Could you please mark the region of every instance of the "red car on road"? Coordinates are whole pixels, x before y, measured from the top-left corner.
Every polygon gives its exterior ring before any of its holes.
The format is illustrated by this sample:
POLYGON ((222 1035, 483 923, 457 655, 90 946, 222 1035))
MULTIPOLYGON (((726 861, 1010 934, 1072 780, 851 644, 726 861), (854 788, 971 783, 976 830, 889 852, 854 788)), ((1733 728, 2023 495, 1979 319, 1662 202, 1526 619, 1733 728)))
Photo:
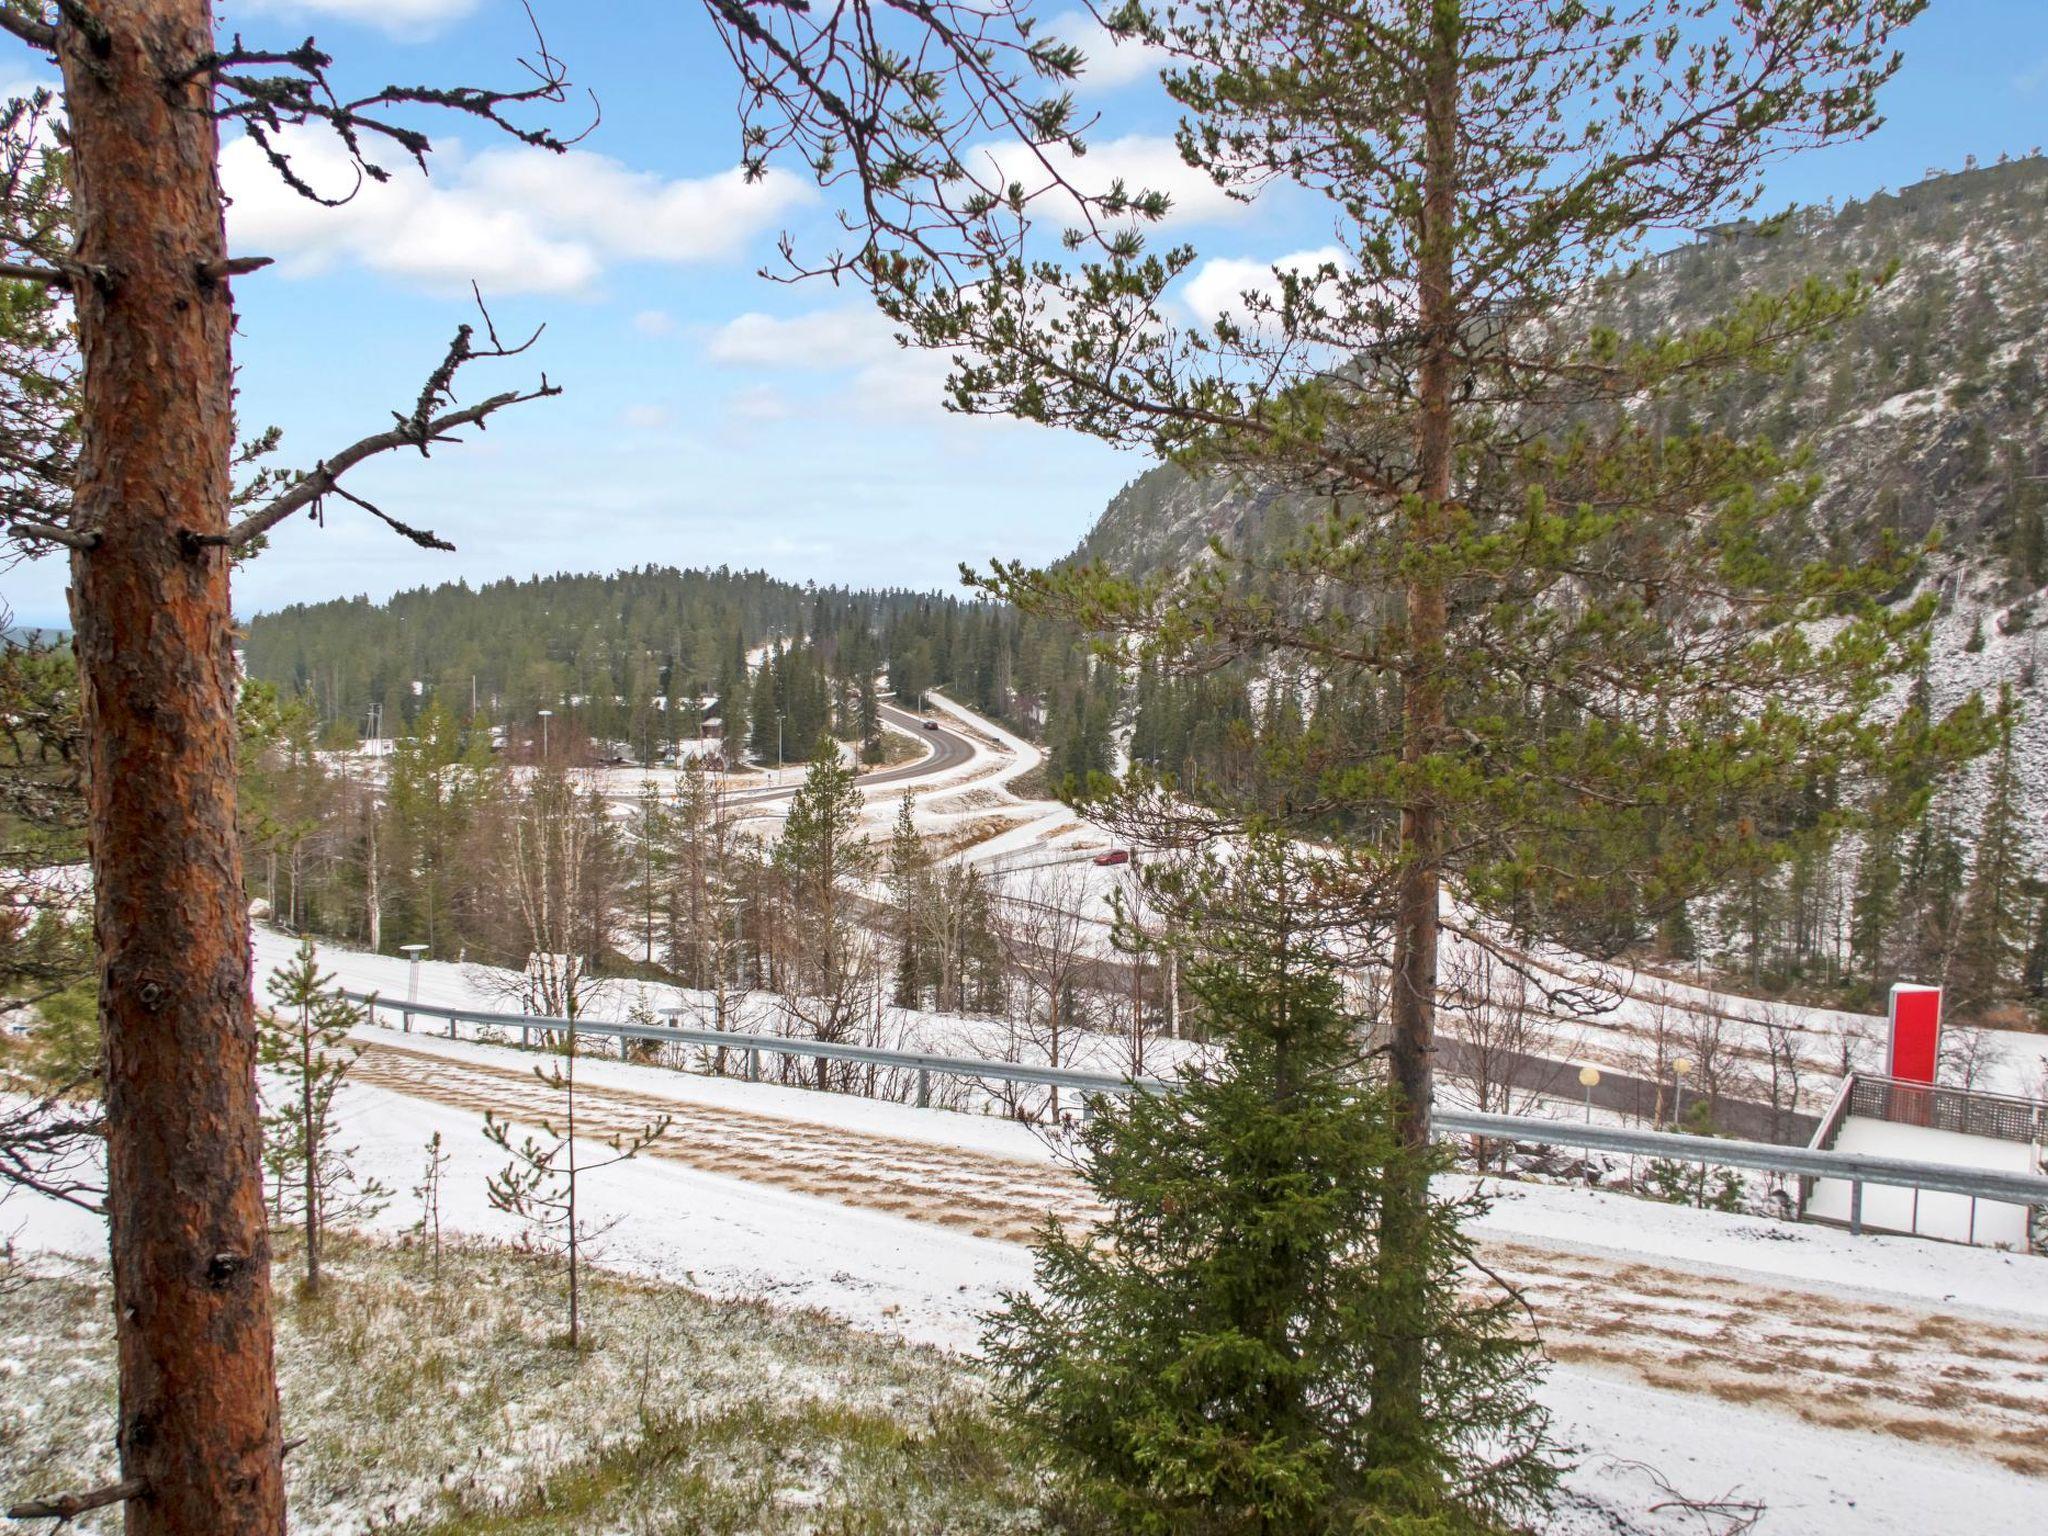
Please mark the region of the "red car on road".
POLYGON ((1096 856, 1093 861, 1095 865, 1104 867, 1122 865, 1130 862, 1130 852, 1126 849, 1113 849, 1096 856))

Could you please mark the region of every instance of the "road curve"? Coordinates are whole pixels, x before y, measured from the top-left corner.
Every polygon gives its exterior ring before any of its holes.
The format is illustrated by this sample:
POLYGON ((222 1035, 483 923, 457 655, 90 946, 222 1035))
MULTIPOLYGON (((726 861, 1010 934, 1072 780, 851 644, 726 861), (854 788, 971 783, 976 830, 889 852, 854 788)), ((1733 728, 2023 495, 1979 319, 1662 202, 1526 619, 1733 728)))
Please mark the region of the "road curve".
MULTIPOLYGON (((921 716, 884 703, 881 711, 886 720, 930 742, 932 753, 909 764, 862 773, 856 781, 862 790, 885 788, 947 773, 968 763, 974 755, 973 743, 955 728, 942 723, 934 730, 926 730, 921 716)), ((735 791, 729 797, 734 804, 756 806, 793 796, 799 785, 791 784, 735 791)))

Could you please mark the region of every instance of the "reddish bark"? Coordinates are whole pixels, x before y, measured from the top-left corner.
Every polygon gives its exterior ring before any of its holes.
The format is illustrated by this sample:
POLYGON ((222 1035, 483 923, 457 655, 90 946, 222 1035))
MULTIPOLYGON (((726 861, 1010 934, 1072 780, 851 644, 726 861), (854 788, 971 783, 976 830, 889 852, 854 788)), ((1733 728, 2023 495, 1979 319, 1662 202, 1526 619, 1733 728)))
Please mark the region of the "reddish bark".
POLYGON ((146 1490, 127 1504, 127 1530, 140 1536, 282 1536, 284 1515, 279 1418, 273 1367, 269 1246, 263 1204, 248 931, 235 819, 235 689, 227 551, 197 541, 226 530, 233 431, 229 296, 215 273, 225 256, 216 126, 193 65, 214 46, 208 0, 92 0, 93 32, 64 24, 58 41, 72 143, 79 261, 103 275, 77 292, 84 403, 75 526, 98 533, 97 546, 73 556, 72 609, 90 764, 89 808, 104 1052, 113 1273, 117 1312, 122 1470, 146 1490))

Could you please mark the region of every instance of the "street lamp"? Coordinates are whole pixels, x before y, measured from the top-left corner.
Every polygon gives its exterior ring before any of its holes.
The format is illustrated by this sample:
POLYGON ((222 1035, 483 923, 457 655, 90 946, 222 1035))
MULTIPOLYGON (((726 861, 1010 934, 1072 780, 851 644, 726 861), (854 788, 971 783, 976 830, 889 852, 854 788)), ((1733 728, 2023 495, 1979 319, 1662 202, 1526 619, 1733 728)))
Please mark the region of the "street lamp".
MULTIPOLYGON (((416 1003, 418 995, 421 957, 429 946, 422 943, 399 945, 400 950, 407 955, 409 962, 407 997, 408 1005, 416 1003)), ((409 1006, 404 1015, 404 1030, 409 1033, 412 1028, 412 1014, 409 1006)))
POLYGON ((538 717, 541 721, 543 741, 543 747, 542 756, 544 761, 548 756, 548 722, 552 715, 552 710, 543 708, 538 711, 538 717))
POLYGON ((1683 1130, 1682 1106, 1682 1096, 1683 1078, 1691 1072, 1694 1063, 1688 1058, 1681 1055, 1672 1062, 1672 1068, 1674 1083, 1674 1127, 1683 1130))

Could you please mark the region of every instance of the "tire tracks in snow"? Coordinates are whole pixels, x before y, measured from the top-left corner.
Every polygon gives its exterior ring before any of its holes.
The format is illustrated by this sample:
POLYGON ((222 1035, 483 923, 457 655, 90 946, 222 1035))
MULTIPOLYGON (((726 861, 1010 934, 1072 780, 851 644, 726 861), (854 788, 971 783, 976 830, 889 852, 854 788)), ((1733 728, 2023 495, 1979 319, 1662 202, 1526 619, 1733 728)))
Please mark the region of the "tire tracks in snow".
MULTIPOLYGON (((1788 1413, 1826 1428, 1866 1432, 1982 1455, 2024 1475, 2048 1477, 2048 1331, 1891 1303, 1863 1301, 1764 1283, 1745 1277, 1491 1237, 1480 1244, 1487 1264, 1526 1294, 1553 1359, 1577 1367, 1621 1373, 1653 1387, 1788 1413)), ((655 1114, 671 1116, 671 1128, 645 1156, 1000 1241, 1027 1243, 1049 1215, 1087 1223, 1101 1212, 1075 1174, 1065 1167, 585 1082, 578 1089, 579 1130, 598 1138, 633 1132, 655 1114)), ((354 1079, 402 1094, 530 1122, 558 1115, 560 1096, 523 1067, 452 1058, 379 1041, 371 1044, 353 1071, 354 1079)))

